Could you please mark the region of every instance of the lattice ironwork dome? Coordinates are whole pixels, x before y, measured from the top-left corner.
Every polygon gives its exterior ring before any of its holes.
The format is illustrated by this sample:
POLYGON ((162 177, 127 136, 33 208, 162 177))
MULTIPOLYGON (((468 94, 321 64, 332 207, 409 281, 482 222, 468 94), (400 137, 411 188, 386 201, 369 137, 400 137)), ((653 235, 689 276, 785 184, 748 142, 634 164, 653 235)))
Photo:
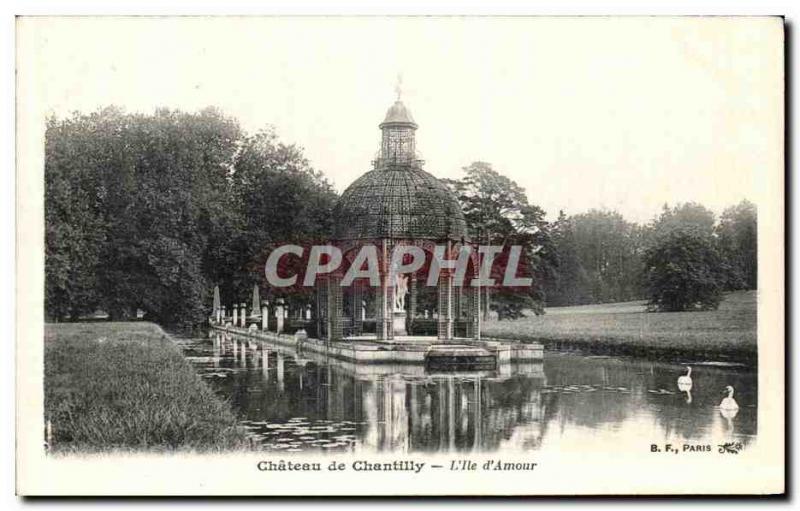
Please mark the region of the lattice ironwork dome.
POLYGON ((347 189, 339 200, 335 212, 335 237, 340 240, 390 238, 399 239, 460 240, 467 237, 466 223, 457 198, 441 181, 418 167, 410 167, 378 168, 363 175, 347 189))
POLYGON ((414 131, 418 128, 410 112, 399 99, 388 110, 385 120, 380 124, 382 135, 380 156, 375 160, 375 169, 366 173, 348 187, 338 201, 335 213, 335 238, 341 240, 393 238, 398 239, 459 240, 467 238, 467 227, 458 199, 445 184, 421 168, 421 162, 416 156, 414 131))

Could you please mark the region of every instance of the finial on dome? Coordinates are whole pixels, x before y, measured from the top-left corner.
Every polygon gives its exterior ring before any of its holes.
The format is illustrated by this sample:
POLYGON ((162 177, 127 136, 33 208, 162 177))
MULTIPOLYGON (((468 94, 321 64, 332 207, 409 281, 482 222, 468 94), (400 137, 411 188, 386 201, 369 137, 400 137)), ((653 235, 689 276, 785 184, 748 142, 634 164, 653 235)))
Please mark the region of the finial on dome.
POLYGON ((402 89, 402 74, 398 73, 395 87, 395 91, 397 95, 397 101, 401 101, 402 89))
POLYGON ((401 126, 409 128, 416 129, 417 127, 410 112, 401 100, 402 88, 402 78, 399 73, 395 90, 397 94, 397 99, 394 103, 388 110, 383 122, 380 125, 381 130, 388 125, 395 126, 401 126))

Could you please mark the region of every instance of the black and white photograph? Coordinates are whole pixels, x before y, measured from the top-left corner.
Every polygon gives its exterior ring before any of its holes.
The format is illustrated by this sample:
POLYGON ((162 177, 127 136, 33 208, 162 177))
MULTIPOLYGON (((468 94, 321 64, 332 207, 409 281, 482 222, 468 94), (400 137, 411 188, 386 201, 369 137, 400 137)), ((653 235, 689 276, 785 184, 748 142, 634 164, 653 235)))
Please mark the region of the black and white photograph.
POLYGON ((780 494, 784 493, 784 21, 780 16, 476 16, 21 16, 17 18, 17 430, 18 492, 25 495, 695 495, 780 494))

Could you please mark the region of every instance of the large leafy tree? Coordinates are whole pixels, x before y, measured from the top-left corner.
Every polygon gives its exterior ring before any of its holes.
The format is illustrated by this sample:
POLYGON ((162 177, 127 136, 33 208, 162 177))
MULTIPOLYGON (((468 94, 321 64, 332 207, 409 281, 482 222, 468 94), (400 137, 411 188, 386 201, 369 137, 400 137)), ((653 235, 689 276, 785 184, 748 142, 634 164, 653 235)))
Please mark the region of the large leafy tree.
MULTIPOLYGON (((228 295, 244 297, 254 284, 263 284, 263 263, 270 247, 283 243, 301 243, 329 238, 332 232, 332 213, 337 195, 323 174, 313 168, 297 146, 280 142, 273 130, 267 129, 245 138, 235 159, 232 180, 233 199, 241 212, 243 222, 234 244, 236 248, 235 264, 226 279, 228 295)), ((284 297, 303 306, 309 299, 309 293, 293 293, 284 297)), ((279 290, 267 290, 265 297, 269 300, 281 294, 279 290)))
POLYGON ((75 318, 98 307, 109 312, 112 319, 131 317, 140 308, 150 318, 166 324, 193 325, 203 320, 209 310, 213 285, 227 292, 226 301, 250 294, 254 278, 240 273, 246 262, 268 241, 289 240, 326 231, 335 194, 317 171, 311 169, 299 148, 280 144, 272 131, 246 137, 236 121, 211 108, 193 114, 161 109, 150 115, 125 113, 112 108, 89 114, 76 114, 63 120, 51 119, 47 126, 45 182, 46 256, 46 311, 51 319, 75 318))
MULTIPOLYGON (((659 242, 662 237, 672 230, 691 230, 707 238, 715 247, 722 257, 723 287, 727 290, 741 289, 749 286, 745 282, 745 267, 754 268, 752 264, 757 259, 755 247, 756 240, 755 207, 745 201, 739 205, 726 209, 718 224, 715 214, 703 205, 691 202, 670 207, 665 204, 661 214, 643 229, 646 246, 651 246, 659 242)), ((750 276, 755 282, 755 274, 751 272, 750 276)))
POLYGON ((512 180, 496 171, 487 162, 474 162, 463 169, 465 175, 462 179, 445 181, 459 198, 472 239, 482 244, 509 245, 520 245, 524 247, 529 273, 534 279, 534 286, 528 290, 498 290, 490 300, 488 287, 483 301, 496 311, 501 318, 519 318, 527 308, 538 314, 543 313, 545 295, 543 282, 551 276, 555 263, 555 254, 545 213, 540 207, 529 203, 524 189, 512 180))
POLYGON ((652 309, 660 311, 683 311, 716 309, 721 301, 726 274, 725 265, 712 238, 701 230, 689 228, 675 228, 660 234, 654 244, 647 249, 644 255, 644 284, 652 309))
POLYGON ((758 259, 757 245, 758 241, 757 224, 757 211, 755 205, 745 200, 738 204, 727 208, 722 214, 716 229, 721 254, 733 265, 734 278, 729 279, 727 287, 733 289, 743 288, 752 289, 757 289, 758 259))
POLYGON ((107 224, 107 240, 103 252, 103 262, 98 271, 103 304, 113 318, 128 318, 136 309, 142 309, 151 318, 168 324, 195 324, 204 316, 206 299, 211 285, 205 271, 215 261, 215 249, 226 241, 225 229, 231 222, 228 177, 240 134, 239 124, 210 108, 195 114, 160 109, 152 115, 127 115, 120 129, 114 150, 118 155, 102 171, 103 209, 107 224))
POLYGON ((638 225, 628 222, 617 212, 604 210, 592 210, 568 217, 562 212, 552 226, 551 231, 557 257, 557 267, 553 278, 547 282, 548 293, 547 298, 548 305, 569 305, 632 300, 641 297, 641 259, 643 248, 642 230, 638 225))
POLYGON ((111 157, 113 142, 113 135, 121 123, 121 113, 113 108, 89 116, 78 116, 60 122, 53 118, 48 119, 45 136, 45 315, 50 320, 57 321, 73 318, 94 311, 99 304, 97 270, 106 237, 106 220, 103 211, 103 196, 99 172, 111 157))
POLYGON ((591 210, 586 213, 573 216, 571 223, 574 234, 575 249, 582 267, 587 273, 593 302, 609 302, 630 300, 638 297, 641 248, 640 232, 635 225, 625 220, 617 211, 591 210))
POLYGON ((557 220, 551 224, 551 234, 557 257, 556 269, 551 278, 545 281, 547 305, 552 306, 584 304, 592 303, 591 283, 588 274, 581 261, 576 238, 576 231, 573 219, 560 210, 557 220))

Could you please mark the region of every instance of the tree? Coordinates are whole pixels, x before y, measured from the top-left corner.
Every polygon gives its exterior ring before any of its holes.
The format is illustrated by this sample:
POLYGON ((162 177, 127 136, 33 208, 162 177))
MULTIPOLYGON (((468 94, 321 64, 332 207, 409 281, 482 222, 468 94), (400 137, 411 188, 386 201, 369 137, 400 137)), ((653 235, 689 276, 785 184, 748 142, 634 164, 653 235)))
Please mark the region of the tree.
MULTIPOLYGON (((463 169, 465 176, 460 180, 444 180, 459 198, 471 238, 481 244, 508 245, 521 245, 524 249, 525 260, 529 263, 530 276, 534 277, 534 286, 526 291, 496 293, 494 298, 500 302, 490 306, 503 318, 513 318, 522 316, 524 310, 532 310, 537 314, 544 313, 544 281, 551 277, 555 263, 555 253, 544 211, 539 207, 529 203, 524 189, 512 180, 494 170, 488 162, 474 162, 463 169)), ((489 289, 485 288, 484 307, 489 303, 489 289)))
POLYGON ((214 260, 215 243, 226 243, 226 236, 221 233, 229 221, 231 204, 228 179, 241 131, 237 122, 210 108, 193 114, 162 109, 151 115, 128 114, 116 133, 112 159, 101 170, 108 243, 104 245, 103 262, 98 272, 103 305, 113 319, 130 317, 137 309, 142 309, 148 317, 162 323, 188 326, 201 322, 211 307, 210 289, 216 282, 209 281, 206 270, 214 260))
POLYGON ((547 306, 555 306, 585 304, 592 303, 591 283, 578 252, 574 222, 573 217, 567 217, 564 212, 560 211, 557 220, 551 224, 551 235, 557 259, 556 266, 553 276, 545 281, 547 306))
POLYGON ((112 319, 130 318, 141 308, 149 318, 168 325, 189 326, 203 322, 212 305, 211 289, 218 284, 222 300, 230 301, 249 293, 264 271, 251 264, 268 243, 328 234, 335 193, 319 172, 313 171, 297 146, 281 144, 272 130, 247 137, 236 121, 209 107, 195 114, 163 109, 151 114, 128 114, 112 107, 90 114, 77 114, 65 119, 49 119, 45 143, 46 307, 48 319, 74 319, 99 307, 107 311, 112 319))
POLYGON ((747 200, 744 200, 738 204, 725 209, 720 218, 720 222, 716 229, 721 254, 732 265, 734 276, 727 284, 728 289, 757 289, 758 259, 758 252, 757 213, 756 206, 747 200))
POLYGON ((558 261, 554 279, 548 282, 548 305, 570 305, 631 300, 641 298, 641 257, 643 249, 642 229, 638 225, 628 222, 616 211, 591 210, 568 218, 562 211, 552 226, 551 233, 558 261))
POLYGON ((726 274, 725 267, 712 238, 699 229, 683 228, 675 228, 662 233, 654 244, 645 251, 644 258, 645 269, 644 276, 644 284, 651 308, 660 311, 683 311, 716 309, 721 301, 726 274))
POLYGON ((641 241, 636 226, 626 221, 617 211, 591 210, 586 213, 573 216, 571 223, 574 233, 575 248, 579 259, 588 276, 593 303, 631 300, 640 297, 638 279, 640 269, 641 241))
MULTIPOLYGON (((229 296, 243 296, 255 285, 263 285, 263 264, 270 247, 282 243, 305 243, 315 240, 329 239, 333 229, 332 221, 337 195, 323 174, 313 168, 297 146, 280 142, 274 131, 268 128, 243 139, 233 166, 232 183, 233 200, 240 212, 242 223, 233 243, 236 250, 228 264, 229 270, 224 279, 229 296)), ((312 290, 304 293, 295 292, 284 297, 292 306, 303 307, 311 300, 312 290)), ((268 289, 263 298, 272 301, 283 293, 268 289)))
POLYGON ((94 311, 100 303, 97 274, 102 249, 106 239, 106 222, 103 213, 103 196, 100 184, 99 171, 108 159, 114 133, 121 122, 121 112, 115 109, 107 109, 89 116, 77 116, 61 122, 54 118, 48 118, 45 135, 45 211, 45 315, 50 320, 59 321, 75 318, 94 311))
POLYGON ((657 233, 665 233, 670 230, 687 228, 692 229, 703 235, 710 236, 714 234, 714 226, 716 221, 714 213, 701 204, 691 202, 679 204, 671 208, 666 204, 663 205, 662 213, 651 223, 649 234, 654 235, 657 233))

